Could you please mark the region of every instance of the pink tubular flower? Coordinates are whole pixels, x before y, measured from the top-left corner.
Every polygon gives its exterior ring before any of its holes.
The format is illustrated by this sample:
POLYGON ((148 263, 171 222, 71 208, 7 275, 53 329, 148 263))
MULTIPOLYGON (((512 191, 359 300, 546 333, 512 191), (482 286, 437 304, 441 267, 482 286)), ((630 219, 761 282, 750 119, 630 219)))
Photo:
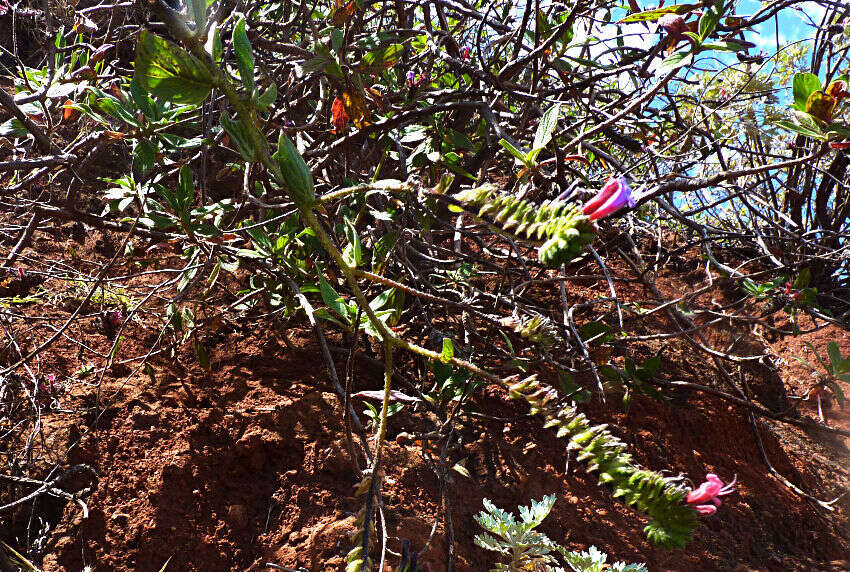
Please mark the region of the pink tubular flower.
POLYGON ((719 497, 729 494, 734 491, 734 486, 736 482, 736 477, 730 483, 726 484, 715 474, 706 474, 706 480, 698 488, 689 492, 686 498, 686 502, 694 508, 700 515, 705 516, 712 515, 722 503, 719 497), (714 504, 707 504, 710 502, 714 504))
POLYGON ((470 60, 471 58, 471 48, 467 46, 464 46, 461 53, 463 59, 466 60, 470 60))
POLYGON ((607 181, 605 185, 594 198, 583 205, 583 213, 588 216, 591 221, 598 220, 612 214, 625 206, 634 207, 636 203, 631 195, 631 189, 625 177, 621 176, 617 178, 612 178, 607 181))

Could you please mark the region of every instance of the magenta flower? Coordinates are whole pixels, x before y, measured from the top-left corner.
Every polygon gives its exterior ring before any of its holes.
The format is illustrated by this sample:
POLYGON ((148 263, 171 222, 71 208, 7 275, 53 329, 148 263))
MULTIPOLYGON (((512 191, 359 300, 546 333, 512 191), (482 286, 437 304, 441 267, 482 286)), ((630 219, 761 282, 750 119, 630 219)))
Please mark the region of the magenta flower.
POLYGON ((634 207, 636 203, 631 195, 631 189, 625 177, 610 178, 605 185, 592 200, 588 201, 583 207, 583 213, 588 216, 591 221, 598 220, 612 214, 625 206, 634 207))
POLYGON ((734 492, 735 478, 728 484, 724 484, 722 480, 715 474, 706 474, 706 480, 698 488, 689 492, 686 498, 686 502, 694 508, 700 515, 705 516, 712 515, 722 503, 719 497, 734 492), (714 504, 707 504, 709 502, 714 504))
POLYGON ((462 50, 462 58, 465 60, 470 60, 471 58, 471 48, 467 46, 464 46, 462 50))

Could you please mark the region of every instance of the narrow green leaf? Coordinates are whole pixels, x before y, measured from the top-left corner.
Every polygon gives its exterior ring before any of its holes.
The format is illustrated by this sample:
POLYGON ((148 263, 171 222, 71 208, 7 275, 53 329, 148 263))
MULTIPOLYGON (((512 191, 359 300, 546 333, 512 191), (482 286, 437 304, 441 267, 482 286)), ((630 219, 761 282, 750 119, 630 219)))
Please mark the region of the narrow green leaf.
POLYGON ((323 300, 326 305, 344 320, 346 324, 350 324, 350 318, 347 306, 339 295, 323 276, 320 276, 320 293, 323 300))
POLYGON ((833 341, 828 343, 827 349, 828 355, 832 366, 831 370, 835 370, 838 365, 842 363, 842 357, 841 352, 836 342, 833 341))
POLYGON ((530 166, 525 154, 505 139, 500 139, 499 144, 518 160, 524 165, 528 167, 530 166))
POLYGON ((278 163, 284 180, 279 182, 286 187, 291 198, 299 205, 312 204, 315 200, 315 194, 313 178, 310 170, 300 153, 285 133, 281 131, 279 138, 277 151, 274 156, 278 163))
POLYGON ((775 125, 790 131, 795 132, 808 137, 819 140, 825 140, 825 136, 821 132, 810 129, 786 120, 785 120, 775 122, 775 125))
POLYGON ((553 133, 557 126, 560 112, 560 104, 555 104, 546 111, 541 119, 535 134, 533 145, 533 150, 542 149, 551 141, 553 133))
POLYGON ((262 110, 266 110, 276 101, 277 97, 277 86, 273 81, 268 88, 257 98, 257 106, 262 110))
POLYGON ((183 217, 187 209, 191 204, 194 198, 194 185, 192 169, 187 165, 183 165, 179 171, 177 191, 177 198, 180 209, 178 216, 183 217))
POLYGON ((227 113, 222 113, 221 118, 221 125, 236 145, 237 148, 244 159, 249 162, 253 161, 256 157, 257 151, 254 146, 248 130, 253 128, 253 126, 246 126, 242 120, 232 120, 227 113))
POLYGON ((195 30, 196 34, 202 34, 206 28, 207 18, 207 4, 206 0, 187 0, 189 11, 192 14, 195 25, 195 30))
POLYGON ((255 87, 254 72, 254 59, 252 47, 245 30, 246 22, 243 15, 239 15, 233 31, 233 45, 237 60, 237 64, 242 82, 248 94, 253 95, 255 87))
POLYGON ((655 21, 665 14, 671 13, 678 14, 684 14, 699 8, 702 4, 680 4, 641 12, 630 15, 618 22, 619 23, 643 22, 650 21, 655 21))
POLYGON ((362 247, 359 236, 352 222, 349 218, 345 218, 344 223, 345 232, 348 243, 343 252, 347 263, 354 268, 359 267, 362 261, 362 247))

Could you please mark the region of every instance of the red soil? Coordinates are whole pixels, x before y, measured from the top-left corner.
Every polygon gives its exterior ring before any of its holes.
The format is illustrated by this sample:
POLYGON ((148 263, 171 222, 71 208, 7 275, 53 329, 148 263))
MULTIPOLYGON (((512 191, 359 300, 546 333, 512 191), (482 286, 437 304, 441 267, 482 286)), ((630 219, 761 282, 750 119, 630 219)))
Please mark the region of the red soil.
MULTIPOLYGON (((213 363, 209 373, 199 366, 188 343, 171 359, 159 354, 152 359, 155 380, 117 364, 105 376, 96 410, 97 387, 75 380, 58 400, 66 413, 45 413, 44 441, 37 450, 44 460, 92 465, 100 477, 94 494, 86 500, 90 513, 86 520, 74 502, 52 506, 46 496, 36 506, 46 517, 55 509, 42 563, 45 571, 114 570, 158 571, 169 560, 167 571, 267 570, 266 562, 298 570, 342 570, 353 518, 362 503, 352 495, 357 480, 348 457, 341 404, 332 389, 311 331, 301 322, 289 328, 286 341, 269 321, 244 319, 203 335, 213 363)), ((450 499, 458 570, 481 571, 493 566, 493 556, 472 544, 478 528, 473 519, 485 496, 509 511, 551 492, 558 495, 554 510, 540 529, 574 549, 595 545, 616 559, 648 563, 650 570, 850 570, 849 497, 841 499, 832 514, 793 493, 766 471, 745 410, 705 393, 678 390, 668 405, 636 396, 627 416, 613 396, 605 407, 595 400, 581 407, 594 421, 611 423, 611 430, 630 445, 637 461, 650 468, 685 473, 697 480, 710 471, 727 480, 737 475, 738 487, 713 517, 706 518, 685 550, 664 551, 649 545, 643 534, 644 518, 618 502, 574 461, 568 467, 565 446, 500 390, 489 387, 472 400, 471 410, 511 422, 462 417, 454 462, 464 461, 471 477, 451 472, 450 499)), ((398 551, 402 537, 419 550, 425 545, 439 510, 438 478, 423 459, 422 448, 395 436, 421 427, 427 413, 407 409, 390 420, 384 499, 390 549, 398 551)), ((757 423, 769 460, 787 479, 824 500, 838 495, 850 485, 848 441, 829 434, 803 431, 779 422, 761 420, 757 423)), ((813 334, 765 342, 788 363, 776 372, 754 367, 745 372, 760 403, 788 403, 787 394, 799 392, 809 374, 789 356, 804 355, 803 340, 811 341, 822 353, 832 339, 849 352, 848 333, 828 327, 813 334)), ((630 346, 630 352, 649 354, 666 344, 662 379, 694 381, 726 390, 706 360, 680 341, 630 346)), ((41 356, 41 371, 69 376, 82 365, 76 345, 62 338, 41 356)), ((145 314, 124 333, 121 357, 144 354, 158 333, 161 320, 145 314)), ((71 326, 69 335, 104 353, 111 343, 91 317, 71 326)), ((442 522, 422 558, 437 571, 445 570, 446 532, 442 522)), ((362 360, 356 369, 355 391, 380 388, 381 372, 362 360)), ((5 541, 15 541, 31 512, 28 504, 7 514, 5 541)), ((604 283, 570 283, 570 297, 589 298, 606 287, 604 283)), ((31 249, 46 260, 61 247, 40 233, 31 249)), ((660 278, 665 292, 697 287, 698 277, 688 286, 672 275, 660 278)), ((834 407, 828 413, 828 424, 850 430, 850 416, 834 407)), ((31 314, 68 315, 48 300, 25 310, 31 314)), ((28 334, 30 349, 51 332, 34 321, 28 334)), ((646 298, 642 288, 626 285, 617 293, 627 299, 646 298)), ((632 317, 626 330, 636 334, 649 332, 647 321, 632 317)), ((717 343, 736 332, 718 327, 709 333, 717 343)), ((95 257, 94 236, 90 236, 79 258, 95 257)), ((814 418, 810 403, 801 410, 814 418)), ((744 332, 752 345, 762 341, 744 332)))

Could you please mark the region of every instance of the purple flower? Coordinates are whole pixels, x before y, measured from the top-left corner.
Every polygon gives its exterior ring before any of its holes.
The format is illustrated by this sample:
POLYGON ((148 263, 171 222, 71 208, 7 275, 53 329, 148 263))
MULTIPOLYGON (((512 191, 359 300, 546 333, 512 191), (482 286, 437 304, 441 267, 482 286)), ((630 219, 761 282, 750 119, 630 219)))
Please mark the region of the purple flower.
POLYGON ((470 60, 471 58, 471 48, 467 46, 464 46, 462 50, 462 58, 465 60, 470 60))
POLYGON ((406 75, 407 82, 412 85, 415 80, 416 76, 416 75, 414 71, 413 70, 409 70, 406 75))
POLYGON ((631 195, 631 189, 627 181, 623 175, 619 177, 609 179, 604 187, 599 191, 597 195, 583 206, 583 213, 588 216, 591 221, 598 220, 612 214, 625 206, 634 207, 636 203, 631 195))

